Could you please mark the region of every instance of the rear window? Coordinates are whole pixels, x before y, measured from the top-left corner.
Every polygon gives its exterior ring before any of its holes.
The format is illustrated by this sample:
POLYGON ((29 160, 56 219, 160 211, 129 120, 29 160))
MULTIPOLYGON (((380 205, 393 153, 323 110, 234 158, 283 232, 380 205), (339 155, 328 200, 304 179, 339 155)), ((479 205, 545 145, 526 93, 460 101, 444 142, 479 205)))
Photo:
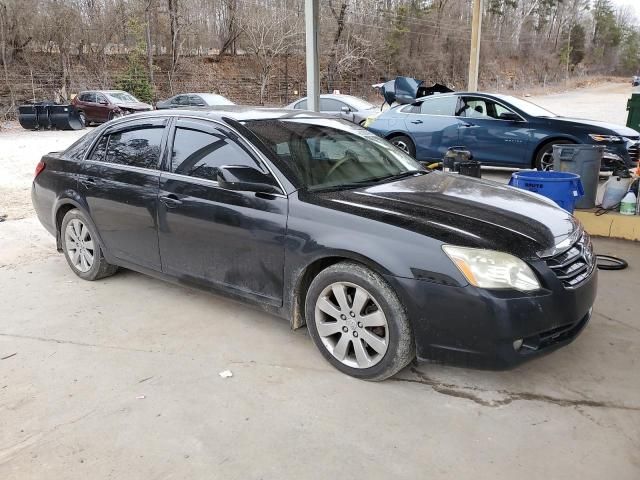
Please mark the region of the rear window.
POLYGON ((64 151, 63 156, 64 156, 70 159, 78 161, 83 159, 88 149, 91 145, 99 132, 99 130, 93 130, 83 136, 75 142, 68 148, 64 151))

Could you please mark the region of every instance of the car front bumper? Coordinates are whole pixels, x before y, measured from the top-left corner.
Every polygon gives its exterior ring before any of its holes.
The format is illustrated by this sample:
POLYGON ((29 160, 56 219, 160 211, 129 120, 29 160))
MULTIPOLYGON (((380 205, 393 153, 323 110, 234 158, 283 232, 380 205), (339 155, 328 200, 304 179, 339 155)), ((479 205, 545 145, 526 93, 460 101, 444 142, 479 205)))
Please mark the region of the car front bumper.
POLYGON ((421 280, 393 277, 386 278, 401 296, 413 327, 418 360, 438 362, 468 367, 498 370, 512 368, 528 360, 551 352, 573 341, 582 331, 590 319, 597 289, 597 269, 593 270, 589 278, 575 289, 564 288, 559 282, 553 283, 552 290, 546 289, 534 294, 526 294, 514 291, 486 290, 470 286, 461 287, 442 285, 421 280), (516 350, 513 343, 522 339, 522 346, 516 350))

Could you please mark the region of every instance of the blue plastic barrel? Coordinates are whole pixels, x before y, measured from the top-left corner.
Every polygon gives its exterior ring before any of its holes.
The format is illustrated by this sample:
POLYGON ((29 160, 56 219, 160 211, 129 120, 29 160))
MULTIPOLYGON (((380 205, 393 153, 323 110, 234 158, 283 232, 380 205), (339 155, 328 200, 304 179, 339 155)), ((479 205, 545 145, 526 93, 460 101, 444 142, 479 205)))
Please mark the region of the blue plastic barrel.
POLYGON ((509 184, 514 187, 537 193, 550 199, 557 203, 562 208, 573 213, 576 202, 584 195, 584 190, 579 175, 574 173, 553 171, 523 171, 514 173, 511 178, 509 184))

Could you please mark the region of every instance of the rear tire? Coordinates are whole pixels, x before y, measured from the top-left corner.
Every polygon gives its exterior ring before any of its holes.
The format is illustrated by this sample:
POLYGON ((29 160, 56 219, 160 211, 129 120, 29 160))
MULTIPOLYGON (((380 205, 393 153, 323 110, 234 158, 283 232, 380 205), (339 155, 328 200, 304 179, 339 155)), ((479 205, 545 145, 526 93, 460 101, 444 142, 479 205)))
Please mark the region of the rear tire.
POLYGON ((311 283, 305 299, 305 309, 306 321, 311 338, 326 360, 343 373, 363 380, 376 381, 384 380, 401 370, 415 358, 415 342, 407 315, 395 292, 380 275, 359 264, 351 262, 342 262, 329 267, 318 274, 311 283))
POLYGON ((79 111, 81 112, 78 112, 78 117, 83 129, 89 125, 86 115, 83 111, 79 111))
POLYGON ((79 209, 71 209, 63 218, 60 233, 63 251, 68 264, 74 273, 84 280, 93 281, 113 275, 119 267, 108 263, 105 259, 95 231, 86 217, 79 209))
POLYGON ((537 170, 542 171, 549 171, 553 170, 553 158, 552 154, 554 145, 569 144, 573 144, 575 143, 569 140, 563 140, 559 139, 550 141, 542 146, 539 151, 538 151, 534 160, 534 166, 537 170))
POLYGON ((416 157, 416 149, 415 145, 412 140, 408 136, 402 135, 397 135, 390 138, 389 141, 395 146, 400 149, 414 158, 416 157))

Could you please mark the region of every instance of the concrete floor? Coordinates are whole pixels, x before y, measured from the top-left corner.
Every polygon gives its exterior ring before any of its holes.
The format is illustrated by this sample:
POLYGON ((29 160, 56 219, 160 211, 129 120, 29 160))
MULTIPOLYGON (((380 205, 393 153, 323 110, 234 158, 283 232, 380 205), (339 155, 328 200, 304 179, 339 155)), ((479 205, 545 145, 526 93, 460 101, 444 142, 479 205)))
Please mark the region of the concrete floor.
POLYGON ((55 253, 53 241, 33 217, 4 223, 0 231, 0 479, 175 478, 273 479, 382 478, 524 478, 637 480, 640 476, 640 316, 635 303, 640 287, 640 248, 634 243, 596 240, 598 252, 619 254, 631 264, 624 272, 601 272, 599 294, 592 323, 572 345, 510 372, 477 371, 433 365, 411 366, 389 382, 369 383, 349 378, 330 367, 316 351, 305 329, 292 332, 284 321, 217 296, 178 287, 125 270, 102 282, 83 282, 70 271, 63 257, 55 253), (222 379, 218 372, 232 370, 233 378, 222 379))

